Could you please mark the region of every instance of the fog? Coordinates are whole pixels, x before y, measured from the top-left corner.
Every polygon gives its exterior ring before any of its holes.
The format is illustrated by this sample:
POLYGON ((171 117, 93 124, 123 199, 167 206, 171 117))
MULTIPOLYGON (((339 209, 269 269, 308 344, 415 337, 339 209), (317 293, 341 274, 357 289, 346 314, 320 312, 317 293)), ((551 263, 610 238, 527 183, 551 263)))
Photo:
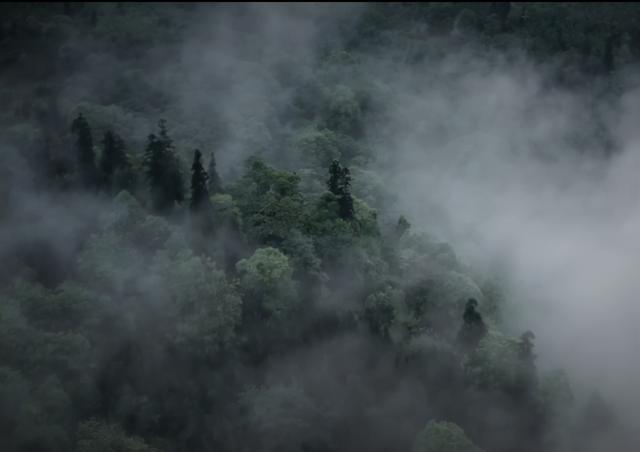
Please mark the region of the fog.
POLYGON ((486 62, 463 50, 450 53, 443 61, 405 70, 396 68, 392 81, 394 102, 386 144, 390 151, 385 174, 392 183, 400 205, 395 207, 413 222, 451 243, 464 260, 486 271, 497 271, 506 277, 509 297, 504 323, 513 331, 534 330, 541 367, 564 367, 568 372, 577 395, 597 387, 635 422, 640 393, 634 388, 640 376, 638 319, 640 283, 635 270, 640 263, 640 247, 636 239, 640 220, 638 128, 638 91, 631 88, 637 77, 628 76, 623 94, 610 100, 594 101, 591 91, 571 91, 546 83, 545 67, 534 66, 521 57, 512 62, 486 62), (603 124, 618 146, 611 157, 596 139, 576 141, 576 137, 592 137, 599 124, 603 124))
MULTIPOLYGON (((102 131, 113 117, 136 155, 159 117, 167 117, 183 158, 199 146, 205 155, 214 148, 223 180, 235 181, 247 156, 257 154, 276 167, 294 169, 301 163, 290 142, 296 125, 275 118, 295 110, 296 86, 311 86, 321 78, 355 90, 362 82, 372 89, 375 107, 364 117, 364 141, 374 155, 358 168, 375 176, 386 192, 374 202, 381 218, 392 222, 404 214, 415 231, 423 231, 451 245, 459 258, 481 277, 498 277, 504 284, 506 302, 501 308, 504 329, 516 337, 526 330, 534 331, 539 370, 565 368, 580 404, 597 388, 633 428, 639 428, 640 332, 637 328, 640 255, 640 127, 640 75, 631 67, 616 77, 616 90, 599 78, 590 87, 568 88, 553 77, 555 63, 535 63, 518 50, 482 50, 472 35, 435 38, 423 59, 416 61, 405 57, 412 50, 396 44, 358 57, 357 72, 348 64, 338 65, 330 75, 322 62, 328 48, 348 43, 349 28, 363 12, 363 5, 219 5, 197 6, 194 23, 169 53, 163 47, 153 48, 139 62, 122 61, 102 50, 97 43, 76 43, 115 73, 128 70, 129 63, 148 77, 147 83, 166 96, 149 110, 118 104, 116 83, 101 83, 94 66, 78 70, 59 87, 58 102, 62 116, 70 121, 77 111, 87 111, 97 131, 102 131), (109 99, 97 107, 87 107, 98 99, 109 99)), ((80 236, 110 204, 105 199, 84 195, 46 195, 35 193, 30 183, 15 183, 0 230, 0 258, 10 259, 28 243, 46 244, 58 258, 38 265, 53 267, 74 257, 80 236)), ((348 353, 375 354, 371 344, 346 336, 285 356, 267 371, 267 382, 302 381, 322 396, 344 403, 344 409, 375 396, 374 390, 356 396, 334 388, 341 380, 340 370, 354 368, 348 353), (314 374, 314 363, 318 368, 325 381, 314 374)), ((408 378, 398 382, 380 408, 386 412, 371 425, 382 427, 390 415, 398 417, 400 426, 385 439, 392 445, 398 432, 408 437, 412 433, 416 391, 423 395, 417 383, 408 378)), ((23 159, 7 146, 3 164, 13 167, 11 182, 27 173, 23 159)), ((65 275, 65 269, 57 269, 54 280, 65 275)), ((388 378, 392 369, 378 370, 388 378)))
MULTIPOLYGON (((620 81, 622 88, 615 96, 603 96, 601 81, 586 89, 566 89, 552 79, 553 65, 534 64, 519 52, 481 52, 470 42, 442 39, 441 56, 416 64, 401 64, 387 55, 366 60, 362 71, 385 86, 385 113, 367 125, 371 140, 383 155, 370 166, 388 182, 398 204, 376 206, 408 217, 414 226, 452 244, 459 256, 478 271, 503 276, 509 294, 504 316, 505 327, 516 334, 529 328, 535 332, 540 368, 566 368, 577 395, 583 397, 597 388, 635 422, 640 394, 634 387, 640 376, 638 313, 640 246, 635 239, 640 225, 640 158, 637 122, 640 97, 637 74, 630 70, 620 81)), ((288 67, 297 79, 314 70, 323 33, 334 33, 324 21, 358 13, 357 7, 328 11, 285 6, 274 8, 253 7, 247 15, 260 18, 256 41, 244 38, 243 27, 223 16, 211 25, 213 44, 201 35, 185 45, 182 55, 195 80, 207 79, 209 72, 235 74, 233 88, 220 98, 225 114, 240 118, 265 115, 290 101, 288 86, 266 84, 286 55, 298 68, 288 67), (250 58, 267 77, 259 79, 251 66, 238 68, 238 56, 250 51, 258 40, 260 51, 250 58), (220 65, 220 52, 231 55, 230 66, 220 65)), ((231 138, 223 147, 219 157, 227 168, 238 164, 247 149, 231 138)), ((189 110, 199 92, 186 90, 180 101, 189 110)), ((349 73, 337 77, 347 85, 349 73)))

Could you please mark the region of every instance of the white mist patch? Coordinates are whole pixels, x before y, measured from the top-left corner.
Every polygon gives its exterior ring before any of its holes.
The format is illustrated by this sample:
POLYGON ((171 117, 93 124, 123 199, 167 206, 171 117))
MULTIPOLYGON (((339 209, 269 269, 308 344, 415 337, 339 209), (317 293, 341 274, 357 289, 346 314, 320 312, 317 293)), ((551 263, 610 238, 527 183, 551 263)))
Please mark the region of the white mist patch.
POLYGON ((550 87, 542 73, 524 61, 518 64, 490 63, 467 55, 455 55, 417 69, 400 70, 390 77, 393 105, 386 134, 380 141, 394 151, 385 168, 400 202, 399 208, 414 224, 453 244, 463 260, 481 268, 496 265, 506 270, 512 297, 505 317, 512 331, 534 330, 540 368, 563 367, 568 371, 578 393, 598 389, 621 410, 634 409, 640 402, 640 393, 634 388, 640 376, 640 335, 637 325, 640 312, 640 240, 640 153, 638 149, 638 96, 637 91, 605 103, 590 96, 550 87), (603 123, 608 126, 620 148, 612 157, 605 158, 596 136, 603 123))

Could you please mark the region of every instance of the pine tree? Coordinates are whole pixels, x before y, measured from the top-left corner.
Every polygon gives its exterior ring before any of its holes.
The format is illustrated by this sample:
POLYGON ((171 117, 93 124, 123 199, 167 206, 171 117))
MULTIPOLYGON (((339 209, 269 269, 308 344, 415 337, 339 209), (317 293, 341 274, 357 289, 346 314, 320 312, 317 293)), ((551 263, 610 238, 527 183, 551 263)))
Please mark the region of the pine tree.
POLYGON ((518 343, 518 353, 519 367, 517 377, 517 394, 521 396, 530 392, 537 384, 537 372, 535 362, 536 356, 534 352, 534 346, 533 341, 536 337, 531 331, 527 331, 522 334, 518 343))
POLYGON ((402 215, 399 218, 395 228, 396 235, 400 238, 401 237, 410 229, 411 225, 407 219, 402 215))
POLYGON ((164 180, 166 172, 166 157, 163 152, 162 144, 153 133, 148 136, 147 146, 144 153, 143 162, 145 175, 149 184, 152 206, 157 212, 167 208, 167 197, 164 189, 166 181, 164 180))
POLYGON ((353 219, 354 215, 354 209, 353 198, 351 194, 351 190, 350 186, 351 182, 351 178, 349 169, 345 167, 343 170, 342 184, 341 189, 341 195, 339 199, 340 213, 341 218, 348 220, 353 219))
MULTIPOLYGON (((121 179, 122 180, 132 173, 132 169, 125 151, 125 144, 121 137, 111 131, 107 131, 104 136, 103 141, 103 150, 99 165, 102 178, 103 184, 107 189, 111 189, 114 185, 116 172, 123 176, 121 179)), ((116 188, 128 188, 124 186, 119 186, 116 188)))
POLYGON ((481 315, 476 310, 478 304, 477 300, 472 298, 467 301, 463 317, 463 324, 458 334, 458 343, 467 351, 474 350, 482 339, 486 334, 487 330, 481 315))
POLYGON ((342 168, 337 160, 333 160, 330 166, 329 171, 330 175, 329 179, 327 183, 328 190, 336 196, 340 196, 340 180, 342 173, 342 168))
POLYGON ((90 127, 84 116, 80 113, 76 119, 72 122, 71 131, 76 137, 75 149, 77 162, 78 174, 81 185, 86 188, 91 188, 96 186, 96 175, 95 158, 92 135, 90 127))
POLYGON ((221 181, 217 172, 217 168, 216 164, 215 155, 212 151, 208 167, 208 190, 210 194, 222 193, 222 186, 221 181))
POLYGON ((182 167, 179 157, 175 152, 170 152, 169 157, 170 167, 169 165, 170 185, 170 195, 174 201, 180 204, 185 201, 185 184, 182 167))
POLYGON ((336 159, 331 164, 329 170, 330 176, 327 182, 328 190, 338 198, 339 212, 340 217, 345 220, 351 220, 354 216, 354 205, 350 187, 351 181, 350 172, 348 168, 342 168, 340 164, 336 159))
POLYGON ((161 120, 159 124, 160 131, 159 138, 153 134, 149 135, 143 163, 146 177, 149 184, 152 204, 154 209, 159 212, 165 212, 172 208, 176 202, 181 203, 184 199, 184 182, 180 162, 167 131, 165 120, 161 120))
POLYGON ((209 194, 207 184, 209 178, 202 164, 202 154, 197 148, 194 153, 194 158, 191 170, 192 175, 191 178, 191 195, 190 206, 192 211, 201 211, 204 207, 209 205, 209 194))

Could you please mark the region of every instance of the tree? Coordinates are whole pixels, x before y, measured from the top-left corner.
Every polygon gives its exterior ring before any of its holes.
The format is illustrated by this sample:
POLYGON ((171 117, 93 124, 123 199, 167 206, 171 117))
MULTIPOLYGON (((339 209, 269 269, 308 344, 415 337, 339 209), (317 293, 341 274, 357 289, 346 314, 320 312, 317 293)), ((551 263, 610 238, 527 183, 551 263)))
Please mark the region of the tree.
POLYGON ((475 446, 460 427, 454 423, 443 421, 435 421, 433 420, 428 422, 424 429, 419 432, 414 443, 413 452, 483 452, 476 446, 475 446))
POLYGON ((337 160, 333 160, 330 166, 329 171, 330 175, 327 184, 328 190, 338 198, 339 212, 340 217, 345 220, 352 220, 354 216, 354 204, 350 186, 351 182, 351 178, 349 169, 345 167, 343 168, 337 160))
POLYGON ((390 335, 390 331, 398 315, 396 306, 399 305, 398 300, 402 298, 403 293, 390 287, 371 294, 365 299, 363 316, 369 326, 371 332, 383 338, 388 339, 390 335))
POLYGON ((616 426, 618 420, 615 412, 611 405, 606 401, 598 391, 594 391, 589 398, 584 409, 581 420, 579 422, 579 428, 582 434, 592 439, 595 435, 610 431, 616 426))
POLYGON ((169 137, 167 129, 166 120, 162 119, 159 122, 159 136, 161 145, 167 157, 168 172, 167 177, 169 194, 172 199, 180 204, 183 201, 185 196, 184 191, 184 184, 182 170, 179 158, 175 150, 172 139, 169 137))
POLYGON ((527 331, 522 334, 518 342, 518 367, 516 383, 516 394, 522 396, 523 396, 531 392, 537 385, 537 372, 535 364, 536 355, 533 351, 534 347, 533 341, 536 337, 531 331, 527 331))
POLYGON ((245 293, 246 297, 259 302, 252 307, 250 303, 244 306, 251 309, 255 308, 261 312, 262 318, 279 317, 284 317, 297 305, 296 292, 296 285, 292 279, 293 271, 289 262, 289 258, 276 248, 266 247, 257 249, 250 258, 240 260, 236 265, 240 276, 241 286, 245 293))
POLYGON ((397 224, 395 228, 396 233, 399 238, 401 237, 410 229, 411 225, 407 219, 402 215, 401 215, 398 220, 397 224))
POLYGON ((95 420, 89 420, 78 425, 76 452, 152 452, 157 450, 147 445, 141 438, 128 436, 120 426, 116 425, 108 424, 95 420))
POLYGON ((287 343, 297 338, 300 324, 292 320, 300 305, 297 295, 297 285, 293 280, 293 270, 290 265, 288 257, 276 248, 268 247, 257 249, 251 257, 239 261, 236 266, 240 279, 240 287, 242 294, 242 326, 243 348, 253 360, 261 361, 275 349, 286 346, 287 343))
POLYGON ((246 172, 232 189, 233 196, 236 201, 242 215, 243 227, 249 239, 261 244, 279 246, 290 235, 292 230, 302 228, 304 216, 304 200, 299 188, 300 177, 295 173, 270 167, 258 159, 250 158, 247 162, 246 172))
POLYGON ((76 137, 75 149, 79 175, 81 185, 86 188, 93 188, 96 184, 96 176, 95 157, 91 129, 85 117, 80 112, 78 116, 72 123, 71 131, 76 137))
POLYGON ((471 298, 467 301, 463 317, 463 324, 458 334, 458 343, 467 351, 474 350, 482 339, 487 334, 487 329, 481 315, 476 310, 478 303, 476 299, 471 298))
POLYGON ((533 341, 535 339, 535 335, 531 331, 527 331, 521 335, 520 340, 518 346, 518 355, 521 360, 526 361, 532 361, 535 359, 535 355, 533 351, 534 346, 533 341))
POLYGON ((184 186, 180 162, 174 150, 172 141, 168 135, 165 120, 161 120, 159 124, 160 132, 159 137, 152 134, 148 136, 148 141, 144 156, 143 165, 150 189, 152 206, 157 212, 165 212, 171 208, 176 202, 181 203, 184 199, 184 186))
POLYGON ((208 190, 211 195, 219 193, 222 193, 222 186, 221 181, 217 172, 216 160, 214 152, 212 150, 211 154, 208 167, 208 190))
POLYGON ((219 270, 211 259, 195 255, 182 244, 178 248, 177 252, 162 250, 157 253, 150 268, 149 279, 150 287, 162 287, 162 294, 158 301, 165 301, 163 312, 167 326, 165 334, 173 345, 180 348, 183 354, 188 353, 201 359, 213 356, 233 343, 241 314, 241 301, 233 285, 228 283, 223 272, 219 270))
POLYGON ((255 450, 261 450, 268 452, 320 451, 332 450, 327 446, 330 440, 330 433, 326 427, 330 420, 330 413, 325 412, 319 404, 309 396, 298 383, 287 385, 281 384, 262 387, 249 387, 242 392, 240 396, 241 406, 246 410, 246 421, 255 450))
POLYGON ((201 212, 205 207, 210 206, 209 193, 207 186, 207 183, 209 178, 206 171, 204 169, 202 163, 202 154, 197 148, 194 153, 194 158, 191 170, 192 175, 191 178, 191 192, 190 207, 193 212, 201 212))
POLYGON ((113 191, 130 188, 132 176, 133 177, 131 165, 126 154, 124 141, 119 135, 111 131, 107 131, 104 136, 103 141, 103 151, 101 156, 99 165, 103 183, 108 189, 116 189, 113 191))

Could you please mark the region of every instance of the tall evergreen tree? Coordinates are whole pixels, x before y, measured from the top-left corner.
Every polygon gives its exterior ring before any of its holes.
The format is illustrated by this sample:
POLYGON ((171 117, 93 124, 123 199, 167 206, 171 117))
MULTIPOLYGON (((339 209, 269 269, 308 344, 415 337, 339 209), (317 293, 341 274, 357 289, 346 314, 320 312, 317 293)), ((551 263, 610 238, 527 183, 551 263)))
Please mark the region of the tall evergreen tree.
POLYGON ((143 160, 144 170, 147 181, 149 185, 152 205, 155 210, 158 211, 166 209, 168 203, 165 188, 166 181, 164 179, 166 172, 166 157, 163 153, 163 149, 161 143, 154 134, 149 134, 143 160))
POLYGON ((161 120, 159 124, 160 132, 159 137, 153 134, 149 135, 143 162, 146 177, 149 184, 152 204, 154 209, 159 212, 165 212, 173 207, 176 202, 181 203, 184 199, 184 184, 180 162, 178 157, 173 147, 172 141, 168 134, 165 120, 161 120))
POLYGON ((400 238, 401 237, 410 229, 411 225, 407 219, 402 215, 399 218, 395 228, 396 235, 400 238))
POLYGON ((95 153, 94 153, 91 129, 88 122, 84 116, 80 113, 76 119, 72 122, 71 131, 76 137, 75 148, 79 181, 82 186, 86 188, 91 188, 96 186, 96 180, 95 153))
POLYGON ((531 331, 527 331, 522 334, 518 343, 518 357, 519 361, 518 384, 520 392, 525 393, 529 393, 536 384, 537 386, 537 372, 535 364, 536 356, 534 352, 534 342, 535 336, 531 331))
POLYGON ((209 178, 202 164, 202 154, 197 148, 194 153, 194 158, 191 170, 191 193, 190 206, 192 211, 202 211, 202 209, 210 203, 209 198, 209 194, 207 184, 209 178))
POLYGON ((104 136, 103 141, 103 151, 100 160, 99 166, 104 186, 108 189, 114 188, 115 178, 117 172, 121 175, 118 185, 117 189, 129 188, 125 186, 121 186, 125 179, 131 176, 132 168, 125 151, 125 144, 121 137, 117 134, 111 131, 107 131, 104 136))
POLYGON ((327 182, 328 190, 335 195, 338 199, 340 217, 345 220, 351 220, 354 216, 354 207, 353 198, 351 194, 351 178, 349 168, 343 168, 337 160, 334 160, 331 164, 329 170, 330 176, 327 182))
POLYGON ((211 152, 208 168, 208 189, 210 194, 222 193, 222 186, 220 178, 217 172, 216 160, 214 152, 211 152))
POLYGON ((478 301, 472 298, 467 301, 463 317, 463 324, 458 334, 458 342, 466 351, 470 351, 474 350, 482 339, 487 334, 487 329, 480 313, 476 309, 478 305, 478 301))
POLYGON ((343 170, 342 184, 341 191, 341 195, 339 199, 340 212, 340 216, 345 220, 349 220, 353 219, 354 215, 354 209, 353 198, 351 194, 351 178, 349 169, 345 167, 343 170))
POLYGON ((330 176, 327 182, 327 187, 330 192, 337 196, 340 196, 340 181, 342 174, 342 169, 340 164, 337 160, 333 160, 330 166, 329 170, 330 176))

